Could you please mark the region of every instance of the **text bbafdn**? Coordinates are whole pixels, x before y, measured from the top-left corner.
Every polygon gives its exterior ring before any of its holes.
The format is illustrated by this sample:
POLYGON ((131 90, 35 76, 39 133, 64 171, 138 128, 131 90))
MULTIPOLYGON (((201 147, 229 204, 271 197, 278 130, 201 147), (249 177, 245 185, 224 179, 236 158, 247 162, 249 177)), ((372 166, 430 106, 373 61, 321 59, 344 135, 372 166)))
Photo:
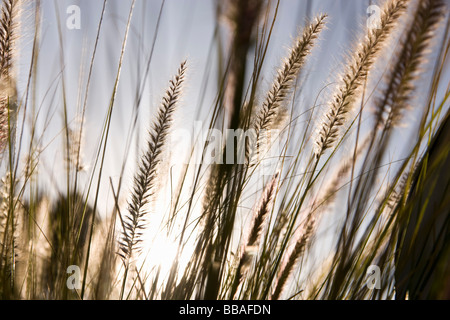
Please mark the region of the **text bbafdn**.
POLYGON ((224 305, 223 310, 223 314, 241 315, 244 314, 255 315, 262 314, 260 315, 266 314, 270 315, 270 306, 268 306, 262 305, 264 306, 256 305, 224 305))

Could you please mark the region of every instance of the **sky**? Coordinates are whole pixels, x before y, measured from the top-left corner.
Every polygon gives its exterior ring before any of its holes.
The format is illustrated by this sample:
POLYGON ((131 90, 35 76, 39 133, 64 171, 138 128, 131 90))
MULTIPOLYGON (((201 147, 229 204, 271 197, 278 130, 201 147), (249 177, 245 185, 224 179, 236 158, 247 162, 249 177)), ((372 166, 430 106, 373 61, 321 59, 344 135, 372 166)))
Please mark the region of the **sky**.
MULTIPOLYGON (((174 127, 191 129, 195 120, 204 120, 213 105, 217 91, 215 73, 217 62, 217 44, 214 40, 214 31, 217 24, 216 13, 216 0, 137 0, 134 8, 112 117, 110 141, 107 150, 105 172, 100 192, 107 205, 98 208, 105 215, 111 209, 112 197, 109 179, 117 184, 124 157, 129 158, 125 170, 124 189, 129 188, 137 157, 141 151, 147 130, 158 107, 168 82, 182 60, 187 59, 189 68, 181 107, 177 111, 174 127), (139 107, 137 136, 127 140, 139 94, 142 93, 139 107), (200 119, 194 111, 199 106, 201 111, 200 119), (159 27, 158 18, 161 11, 159 27)), ((44 171, 50 184, 59 189, 64 188, 65 180, 61 178, 63 151, 62 133, 63 127, 63 95, 67 106, 69 122, 75 124, 83 105, 90 63, 93 51, 103 4, 102 0, 41 0, 41 18, 35 96, 28 96, 29 101, 34 101, 35 111, 38 115, 37 125, 43 137, 41 147, 45 149, 44 171), (80 7, 80 29, 68 29, 67 22, 73 15, 66 11, 73 5, 80 7)), ((317 97, 319 102, 325 102, 330 92, 331 84, 337 79, 342 71, 342 62, 353 50, 355 41, 365 32, 366 22, 370 15, 367 10, 376 1, 346 0, 325 0, 317 1, 295 0, 281 0, 279 9, 262 77, 261 97, 269 87, 282 58, 286 55, 291 44, 307 20, 321 13, 327 13, 329 17, 326 30, 321 34, 318 44, 314 49, 306 66, 302 92, 297 99, 298 111, 313 106, 317 97)), ((83 181, 87 187, 90 169, 93 165, 102 127, 111 97, 132 0, 108 0, 106 6, 87 99, 85 120, 84 160, 87 169, 83 181)), ((34 7, 29 3, 23 10, 21 27, 23 31, 20 40, 20 60, 18 64, 18 84, 21 97, 25 100, 34 34, 34 7)), ((223 18, 218 24, 226 38, 227 25, 223 18)), ((382 63, 375 72, 382 74, 382 63)), ((450 78, 447 71, 444 78, 450 78)))

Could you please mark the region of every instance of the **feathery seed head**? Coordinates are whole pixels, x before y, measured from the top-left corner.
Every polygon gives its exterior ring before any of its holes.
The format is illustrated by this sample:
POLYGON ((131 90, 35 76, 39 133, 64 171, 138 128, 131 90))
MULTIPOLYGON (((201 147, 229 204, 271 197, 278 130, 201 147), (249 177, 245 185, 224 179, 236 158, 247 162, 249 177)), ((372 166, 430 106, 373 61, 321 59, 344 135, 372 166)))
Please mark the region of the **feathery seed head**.
POLYGON ((293 88, 294 82, 306 60, 306 57, 310 52, 319 34, 323 30, 327 16, 328 15, 324 14, 317 17, 309 26, 305 28, 303 32, 295 41, 295 43, 288 56, 281 67, 278 71, 274 81, 254 121, 254 129, 256 133, 256 147, 259 148, 260 141, 260 132, 271 129, 279 116, 284 104, 293 88))
POLYGON ((13 56, 15 48, 14 44, 15 40, 15 31, 17 24, 17 20, 19 1, 15 0, 4 0, 2 6, 0 16, 0 153, 2 153, 6 146, 10 129, 9 121, 10 117, 10 113, 13 109, 16 97, 16 89, 13 81, 15 78, 12 64, 13 56))
POLYGON ((381 16, 380 24, 380 28, 375 28, 369 29, 364 39, 359 46, 356 52, 352 57, 350 64, 339 85, 332 99, 322 124, 320 125, 316 140, 316 157, 318 158, 328 149, 333 147, 340 135, 340 129, 345 123, 349 114, 353 109, 356 100, 362 88, 362 86, 377 56, 393 29, 401 14, 406 8, 406 0, 391 0, 386 3, 381 16))
POLYGON ((265 218, 270 211, 273 204, 272 201, 276 188, 278 180, 279 175, 278 171, 267 184, 265 187, 263 195, 255 213, 253 225, 247 242, 247 246, 249 247, 257 245, 259 240, 260 236, 265 220, 265 218))
POLYGON ((145 225, 145 217, 147 213, 145 207, 153 193, 153 187, 155 182, 157 166, 160 161, 161 153, 169 131, 173 113, 180 97, 182 85, 184 81, 186 70, 186 61, 183 61, 173 79, 169 81, 169 86, 162 100, 162 104, 159 108, 156 121, 153 124, 149 132, 149 139, 147 143, 147 149, 143 155, 136 174, 134 178, 134 186, 128 206, 128 211, 129 215, 123 220, 123 236, 120 242, 121 255, 123 262, 127 265, 134 252, 139 251, 140 247, 142 232, 145 225))
POLYGON ((397 54, 394 66, 387 76, 387 84, 382 96, 378 100, 376 104, 375 114, 377 127, 381 126, 388 130, 393 127, 398 126, 402 118, 402 111, 409 108, 409 102, 412 98, 411 95, 415 88, 413 81, 415 80, 419 72, 421 64, 425 61, 426 49, 433 36, 439 22, 444 15, 442 9, 445 5, 443 0, 421 0, 418 5, 409 29, 402 42, 401 49, 397 54))

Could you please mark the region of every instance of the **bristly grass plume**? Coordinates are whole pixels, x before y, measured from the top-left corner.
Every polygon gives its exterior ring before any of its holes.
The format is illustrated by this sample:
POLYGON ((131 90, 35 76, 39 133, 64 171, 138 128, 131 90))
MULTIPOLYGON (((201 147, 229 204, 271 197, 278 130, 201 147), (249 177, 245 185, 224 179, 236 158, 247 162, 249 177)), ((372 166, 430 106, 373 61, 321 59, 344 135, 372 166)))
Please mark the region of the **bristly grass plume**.
POLYGON ((17 22, 19 6, 18 0, 3 1, 1 9, 0 26, 0 152, 3 152, 9 137, 10 125, 9 121, 10 117, 10 112, 15 101, 15 93, 16 89, 15 84, 15 72, 13 69, 13 57, 16 49, 14 43, 17 37, 16 32, 18 21, 17 22))
POLYGON ((369 72, 387 39, 392 32, 396 23, 406 8, 407 0, 400 0, 396 1, 387 1, 382 11, 378 28, 369 29, 365 39, 361 42, 353 55, 338 87, 330 103, 323 122, 320 126, 320 130, 316 142, 316 153, 317 157, 321 156, 327 149, 332 148, 339 137, 340 128, 346 123, 349 114, 353 109, 354 105, 369 72))
POLYGON ((277 71, 277 75, 259 111, 257 110, 254 128, 256 134, 257 148, 260 146, 260 132, 272 129, 272 125, 277 117, 283 116, 279 109, 285 107, 283 104, 286 100, 293 89, 295 80, 305 62, 306 58, 314 45, 315 41, 324 27, 327 16, 326 14, 322 14, 315 19, 303 32, 297 39, 286 60, 281 68, 277 71))
POLYGON ((158 165, 161 160, 161 155, 170 127, 173 118, 173 114, 180 98, 182 86, 185 78, 185 74, 187 66, 186 61, 182 62, 174 79, 170 80, 170 85, 166 92, 161 105, 158 111, 157 118, 150 130, 147 144, 147 148, 143 155, 136 175, 134 179, 134 187, 128 209, 128 214, 123 221, 123 237, 120 244, 121 256, 127 270, 131 259, 136 252, 140 249, 139 245, 142 241, 141 237, 145 227, 145 217, 147 213, 145 207, 148 203, 154 191, 153 188, 157 174, 157 169, 158 165))

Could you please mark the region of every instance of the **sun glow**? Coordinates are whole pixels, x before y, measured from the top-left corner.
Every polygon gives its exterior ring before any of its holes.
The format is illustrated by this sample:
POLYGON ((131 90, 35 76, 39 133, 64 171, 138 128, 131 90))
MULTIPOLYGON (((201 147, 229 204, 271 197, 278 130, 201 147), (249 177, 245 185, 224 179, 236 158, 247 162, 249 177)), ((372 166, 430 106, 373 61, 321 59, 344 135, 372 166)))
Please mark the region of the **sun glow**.
POLYGON ((146 279, 145 283, 146 291, 152 286, 157 276, 158 278, 158 287, 163 288, 176 261, 177 265, 175 279, 179 282, 181 276, 184 272, 194 252, 196 236, 189 227, 187 232, 180 248, 180 236, 184 226, 185 216, 180 212, 169 227, 168 220, 170 220, 170 211, 166 204, 171 202, 166 200, 173 196, 172 195, 167 185, 158 187, 158 194, 153 203, 149 205, 148 219, 145 227, 142 231, 142 250, 137 261, 137 267, 139 268, 141 278, 146 279))
POLYGON ((162 280, 168 276, 172 266, 176 259, 177 254, 178 250, 178 243, 172 239, 164 235, 156 236, 152 241, 148 241, 143 251, 142 262, 144 272, 151 272, 155 270, 159 270, 162 280))

